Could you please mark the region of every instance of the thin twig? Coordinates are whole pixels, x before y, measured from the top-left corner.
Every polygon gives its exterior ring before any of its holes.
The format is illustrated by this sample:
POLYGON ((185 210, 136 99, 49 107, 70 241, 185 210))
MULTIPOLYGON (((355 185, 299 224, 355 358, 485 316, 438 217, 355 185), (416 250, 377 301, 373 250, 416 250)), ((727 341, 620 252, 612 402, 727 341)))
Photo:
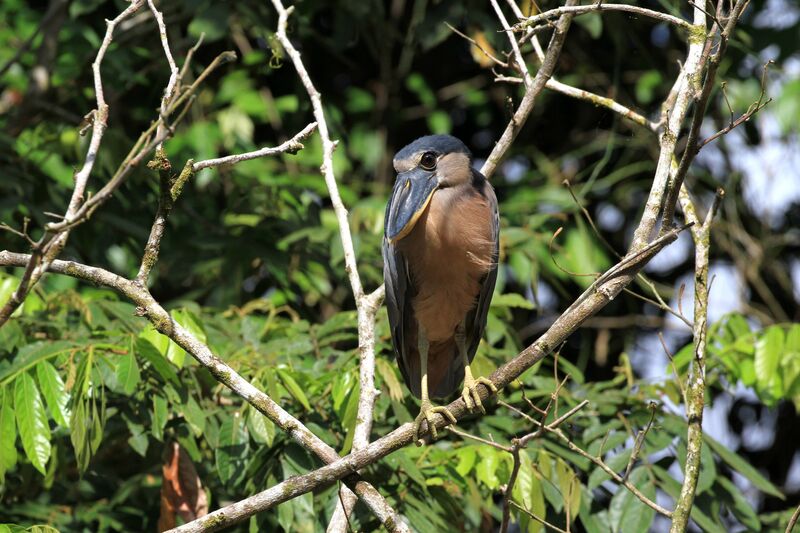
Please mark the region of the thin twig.
POLYGON ((666 22, 674 25, 684 30, 691 30, 692 26, 689 22, 680 18, 665 13, 627 4, 610 4, 597 2, 590 5, 580 6, 572 6, 568 5, 552 9, 530 17, 515 25, 514 30, 519 31, 526 30, 530 28, 534 28, 538 25, 552 20, 565 14, 569 14, 576 16, 599 11, 617 11, 633 13, 642 16, 655 19, 661 22, 666 22))
POLYGON ((525 509, 515 502, 511 500, 510 504, 517 508, 519 510, 523 512, 536 521, 540 523, 546 527, 558 533, 568 533, 557 526, 556 526, 537 516, 530 511, 525 509))
MULTIPOLYGON (((547 80, 551 78, 557 64, 559 56, 572 20, 572 13, 564 13, 557 21, 541 66, 530 84, 526 84, 526 93, 497 143, 481 168, 481 173, 488 178, 492 176, 497 166, 509 148, 526 121, 534 107, 535 100, 544 88, 547 80)), ((524 75, 527 69, 520 55, 518 59, 521 71, 524 75)), ((577 5, 577 0, 567 0, 567 6, 573 6, 577 5)), ((508 24, 502 16, 501 23, 503 28, 507 28, 508 24)), ((511 39, 516 45, 516 40, 512 35, 511 39)))
POLYGON ((786 528, 785 533, 792 533, 795 526, 800 518, 800 504, 791 516, 786 528))
POLYGON ((302 130, 289 140, 275 147, 265 147, 254 151, 226 156, 218 158, 200 161, 196 162, 192 164, 192 171, 196 173, 203 169, 225 165, 231 165, 245 161, 263 157, 286 153, 293 154, 304 148, 302 141, 311 135, 315 130, 317 126, 317 122, 312 122, 302 130))
POLYGON ((463 431, 456 428, 457 427, 449 426, 446 428, 451 432, 463 438, 473 440, 492 447, 505 452, 512 453, 512 447, 502 445, 494 441, 491 441, 483 438, 463 431))
POLYGON ((465 34, 454 27, 447 22, 443 22, 450 30, 469 42, 474 46, 480 50, 487 58, 499 66, 504 68, 508 68, 508 63, 502 61, 493 55, 488 51, 474 39, 465 34))
MULTIPOLYGON (((170 70, 170 76, 164 94, 160 108, 161 121, 159 123, 156 135, 165 139, 164 130, 166 128, 167 112, 170 103, 174 95, 179 79, 179 70, 176 64, 171 51, 167 35, 167 30, 164 22, 162 13, 155 7, 153 0, 147 0, 151 11, 157 23, 160 38, 162 45, 170 70)), ((158 143, 156 150, 162 149, 162 143, 158 143)))

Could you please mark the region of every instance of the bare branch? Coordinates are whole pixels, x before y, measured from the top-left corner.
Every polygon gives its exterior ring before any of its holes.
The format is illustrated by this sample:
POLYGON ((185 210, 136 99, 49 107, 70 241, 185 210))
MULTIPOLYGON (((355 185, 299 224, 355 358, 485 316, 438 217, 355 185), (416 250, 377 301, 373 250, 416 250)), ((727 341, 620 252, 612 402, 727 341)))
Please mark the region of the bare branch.
POLYGON ((516 38, 511 27, 509 26, 504 14, 497 1, 498 0, 490 0, 504 31, 507 34, 509 42, 511 46, 517 67, 523 76, 523 82, 527 90, 530 90, 533 82, 516 38))
POLYGON ((313 133, 317 126, 317 122, 312 122, 292 138, 276 147, 265 147, 254 151, 196 162, 192 164, 192 171, 196 173, 203 169, 225 165, 232 165, 240 162, 263 157, 286 153, 293 154, 304 148, 302 141, 308 137, 313 133))
POLYGON ((791 516, 784 533, 793 533, 794 527, 797 523, 800 518, 800 504, 791 516))
POLYGON ((692 30, 692 24, 680 18, 665 13, 627 4, 609 4, 599 1, 591 5, 581 6, 575 6, 567 5, 549 10, 544 12, 527 18, 514 26, 515 31, 530 30, 543 23, 548 23, 552 20, 565 14, 570 14, 574 16, 600 11, 617 11, 633 13, 645 17, 651 18, 674 25, 685 30, 692 30))
MULTIPOLYGON (((731 35, 750 0, 737 0, 732 6, 725 28, 715 25, 719 30, 717 50, 711 55, 712 43, 705 31, 706 26, 705 11, 694 5, 695 25, 699 28, 702 21, 703 35, 702 44, 698 34, 692 46, 703 46, 700 61, 700 68, 693 75, 687 70, 688 77, 684 82, 690 85, 691 95, 695 101, 695 107, 684 151, 676 170, 672 172, 670 188, 662 229, 671 226, 680 187, 695 157, 706 143, 698 141, 700 130, 715 82, 717 72, 731 35), (703 67, 707 68, 703 78, 703 67)), ((758 112, 765 93, 763 84, 766 79, 767 65, 765 65, 762 77, 762 91, 754 112, 758 112)))
MULTIPOLYGON (((164 93, 160 109, 162 120, 159 124, 156 135, 165 139, 164 130, 166 126, 165 121, 169 104, 174 96, 179 78, 179 71, 172 54, 167 36, 167 32, 162 13, 155 7, 153 0, 147 0, 151 11, 157 23, 161 42, 170 70, 170 75, 168 83, 164 93)), ((160 142, 155 149, 159 150, 162 148, 162 145, 160 142)))
MULTIPOLYGON (((705 360, 706 352, 709 286, 708 279, 711 223, 724 193, 720 189, 703 223, 695 223, 691 230, 695 246, 695 298, 693 328, 694 358, 691 362, 685 396, 686 415, 688 424, 686 461, 683 467, 684 478, 673 516, 670 533, 679 533, 685 531, 693 504, 700 471, 701 453, 703 437, 702 423, 705 398, 705 360)), ((695 208, 686 188, 681 186, 679 198, 687 220, 699 221, 695 208)))
MULTIPOLYGON (((731 119, 727 126, 700 142, 698 147, 698 151, 711 142, 728 133, 743 123, 748 121, 757 113, 772 101, 771 97, 764 100, 766 96, 766 79, 769 65, 774 62, 770 60, 764 65, 762 73, 760 94, 758 100, 749 106, 748 110, 735 120, 731 119)), ((725 95, 726 103, 730 110, 730 103, 725 95)))
POLYGON ((482 46, 474 39, 465 34, 446 22, 444 24, 453 32, 469 42, 478 49, 490 60, 499 66, 506 68, 509 66, 507 63, 502 61, 493 55, 482 46))
MULTIPOLYGON (((412 443, 414 436, 413 424, 406 423, 389 434, 371 443, 366 447, 312 472, 292 478, 262 492, 219 510, 174 530, 182 532, 215 530, 243 520, 256 513, 270 508, 299 495, 329 484, 373 463, 399 449, 412 443)), ((489 378, 498 390, 505 387, 568 338, 583 322, 601 309, 622 290, 657 251, 676 239, 680 229, 676 228, 670 233, 671 239, 659 240, 644 253, 634 253, 603 276, 602 284, 583 295, 580 302, 563 313, 539 339, 511 360, 496 370, 489 378)), ((459 398, 446 407, 458 420, 469 414, 463 399, 459 398)), ((439 428, 443 428, 446 422, 441 415, 436 414, 434 424, 439 428)), ((478 390, 482 400, 486 400, 491 394, 485 386, 478 390)), ((668 511, 653 503, 657 510, 668 515, 668 511)))

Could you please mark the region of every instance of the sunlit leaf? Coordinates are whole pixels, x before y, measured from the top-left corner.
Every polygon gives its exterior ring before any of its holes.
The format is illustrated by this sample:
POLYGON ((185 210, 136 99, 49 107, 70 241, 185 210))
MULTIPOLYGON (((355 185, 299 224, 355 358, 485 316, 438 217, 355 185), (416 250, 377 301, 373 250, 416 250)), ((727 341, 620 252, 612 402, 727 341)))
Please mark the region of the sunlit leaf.
POLYGON ((744 476, 758 488, 762 491, 766 493, 781 499, 786 498, 779 489, 760 473, 747 461, 735 452, 730 450, 722 444, 711 437, 706 433, 703 434, 704 440, 719 457, 732 468, 744 476))
MULTIPOLYGON (((609 509, 609 517, 613 532, 628 533, 648 532, 655 516, 655 511, 646 505, 636 496, 624 487, 620 486, 611 501, 609 509)), ((629 480, 631 484, 639 489, 645 496, 654 501, 656 494, 655 487, 650 478, 645 467, 637 467, 631 473, 629 480)))
POLYGON ((773 382, 780 381, 781 377, 777 372, 784 345, 784 334, 782 328, 778 326, 773 326, 766 329, 756 342, 755 359, 755 371, 759 388, 765 390, 771 387, 773 382))
POLYGON ((14 411, 12 405, 12 395, 10 387, 2 387, 0 390, 0 484, 2 484, 5 473, 15 466, 17 459, 17 455, 15 443, 17 434, 15 426, 14 411))
POLYGON ((56 369, 48 361, 42 361, 36 365, 36 370, 39 386, 48 406, 51 415, 56 423, 65 428, 69 427, 70 412, 68 407, 69 395, 66 390, 64 382, 56 369))
POLYGON ((27 372, 18 376, 14 383, 14 411, 16 416, 17 426, 24 451, 34 467, 44 475, 46 471, 46 465, 51 453, 51 435, 45 408, 34 380, 27 372))
POLYGON ((241 466, 246 454, 248 446, 247 433, 245 429, 245 422, 239 412, 235 412, 232 416, 225 417, 220 427, 219 434, 219 441, 215 449, 215 465, 220 479, 224 484, 241 473, 241 466))
POLYGON ((140 380, 140 371, 134 353, 129 352, 119 356, 117 360, 116 375, 123 392, 128 395, 133 393, 140 380))

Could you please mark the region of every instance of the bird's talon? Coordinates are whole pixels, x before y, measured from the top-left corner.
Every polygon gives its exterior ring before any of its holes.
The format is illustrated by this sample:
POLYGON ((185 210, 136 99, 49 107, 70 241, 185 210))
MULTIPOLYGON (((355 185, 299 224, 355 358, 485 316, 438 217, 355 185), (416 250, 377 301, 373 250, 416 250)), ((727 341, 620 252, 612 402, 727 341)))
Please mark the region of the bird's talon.
POLYGON ((439 406, 434 407, 429 403, 423 403, 419 414, 416 418, 414 424, 414 439, 419 447, 425 442, 419 436, 423 419, 427 424, 427 426, 433 440, 438 439, 438 432, 434 422, 434 414, 439 413, 444 417, 449 424, 456 424, 457 421, 453 414, 445 407, 439 406))
POLYGON ((474 406, 474 403, 469 393, 469 389, 465 387, 463 391, 461 396, 465 403, 466 407, 471 412, 474 406))
POLYGON ((497 387, 488 379, 484 377, 472 378, 471 374, 468 374, 465 378, 464 387, 462 392, 462 396, 468 410, 472 411, 476 408, 484 415, 486 412, 481 400, 477 386, 479 383, 484 385, 493 393, 497 393, 497 387))
POLYGON ((480 383, 485 385, 492 393, 497 393, 498 391, 497 387, 496 387, 492 381, 485 377, 481 376, 475 379, 476 383, 480 383))

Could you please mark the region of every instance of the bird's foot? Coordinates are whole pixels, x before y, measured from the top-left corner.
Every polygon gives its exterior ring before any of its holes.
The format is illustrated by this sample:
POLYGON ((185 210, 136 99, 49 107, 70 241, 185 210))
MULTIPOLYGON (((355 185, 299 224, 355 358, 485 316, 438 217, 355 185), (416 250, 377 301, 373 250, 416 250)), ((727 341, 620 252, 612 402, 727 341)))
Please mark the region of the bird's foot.
POLYGON ((478 383, 486 386, 492 393, 496 393, 498 389, 490 380, 485 377, 480 376, 477 378, 473 378, 470 372, 465 372, 464 387, 461 395, 465 403, 468 410, 472 412, 476 407, 481 413, 485 414, 485 410, 482 404, 479 392, 477 388, 478 383))
POLYGON ((423 443, 419 436, 423 420, 427 422, 427 426, 431 435, 435 441, 438 437, 437 430, 434 421, 434 414, 439 413, 451 424, 456 424, 457 421, 454 415, 444 406, 435 406, 429 401, 423 401, 421 407, 420 412, 414 422, 414 440, 420 447, 423 443))

